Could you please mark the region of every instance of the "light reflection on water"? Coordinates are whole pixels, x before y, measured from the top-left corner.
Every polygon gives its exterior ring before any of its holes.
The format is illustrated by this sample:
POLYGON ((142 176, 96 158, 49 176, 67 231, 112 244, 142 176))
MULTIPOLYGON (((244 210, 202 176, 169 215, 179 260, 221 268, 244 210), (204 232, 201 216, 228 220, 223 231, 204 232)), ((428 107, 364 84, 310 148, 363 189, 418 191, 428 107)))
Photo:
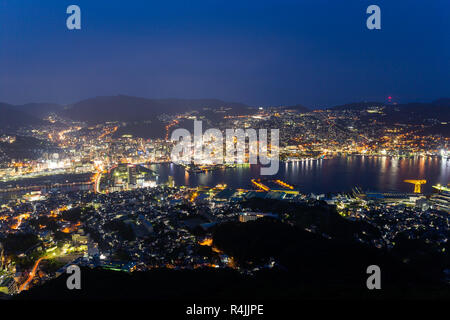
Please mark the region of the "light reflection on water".
MULTIPOLYGON (((383 191, 393 191, 412 192, 413 186, 404 182, 405 179, 427 179, 427 184, 423 186, 423 192, 432 192, 432 185, 439 183, 446 184, 450 182, 450 161, 430 157, 402 158, 359 156, 351 156, 347 157, 338 157, 316 161, 281 163, 279 172, 275 177, 297 186, 302 192, 335 192, 351 190, 356 185, 366 190, 383 191)), ((254 178, 260 178, 260 167, 256 165, 220 170, 211 171, 204 173, 188 173, 181 167, 171 164, 162 164, 149 167, 160 174, 160 182, 166 181, 168 176, 172 175, 177 185, 195 186, 200 185, 213 186, 224 182, 231 187, 250 188, 250 180, 254 178)))
MULTIPOLYGON (((349 191, 357 185, 364 190, 381 191, 390 191, 413 192, 413 186, 402 181, 406 179, 426 179, 428 184, 421 186, 424 193, 432 193, 432 186, 439 183, 446 186, 450 181, 450 160, 442 160, 438 158, 425 157, 407 158, 374 157, 368 156, 351 156, 347 157, 338 157, 316 161, 312 161, 281 163, 278 174, 274 176, 260 176, 260 167, 256 165, 210 171, 203 173, 189 173, 182 167, 172 164, 158 164, 150 165, 149 168, 159 173, 159 182, 163 183, 167 181, 169 175, 174 177, 176 185, 196 186, 200 185, 211 186, 224 183, 231 187, 238 188, 252 188, 250 180, 254 178, 277 178, 297 187, 301 191, 307 193, 312 192, 319 193, 349 191)), ((63 192, 83 190, 90 190, 92 186, 80 185, 58 189, 63 192)), ((0 200, 6 200, 12 197, 15 198, 30 191, 7 193, 0 194, 0 200)), ((52 179, 46 176, 45 180, 52 179)), ((59 180, 63 179, 59 176, 59 180)))

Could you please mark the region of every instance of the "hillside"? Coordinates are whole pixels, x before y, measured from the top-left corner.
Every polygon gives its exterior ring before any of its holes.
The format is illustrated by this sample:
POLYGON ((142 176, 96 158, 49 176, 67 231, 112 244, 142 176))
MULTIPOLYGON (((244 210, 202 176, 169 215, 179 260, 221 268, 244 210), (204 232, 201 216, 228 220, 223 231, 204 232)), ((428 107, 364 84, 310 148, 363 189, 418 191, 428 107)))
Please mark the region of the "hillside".
POLYGON ((300 104, 296 104, 298 105, 295 105, 283 107, 283 109, 291 109, 296 110, 300 112, 307 113, 312 111, 311 109, 300 104))
POLYGON ((335 106, 329 109, 339 111, 345 110, 358 111, 362 111, 372 107, 385 107, 384 110, 388 116, 391 116, 396 119, 398 118, 409 119, 414 121, 421 120, 428 118, 438 118, 443 120, 446 119, 450 120, 450 98, 442 98, 432 102, 414 103, 410 103, 393 105, 389 105, 379 102, 358 102, 335 106))
POLYGON ((340 105, 329 108, 329 109, 337 111, 349 110, 354 111, 361 111, 371 107, 379 106, 383 106, 384 104, 380 102, 352 102, 354 103, 343 104, 345 105, 340 105))
POLYGON ((1 113, 0 122, 0 131, 7 132, 10 130, 14 130, 19 127, 35 125, 39 125, 44 122, 38 118, 31 115, 18 109, 14 106, 9 104, 4 103, 0 103, 0 115, 1 113))
POLYGON ((441 99, 428 103, 411 103, 398 105, 393 107, 387 108, 387 116, 391 116, 393 120, 405 119, 412 122, 424 120, 429 119, 436 119, 442 121, 450 121, 450 99, 441 99))
POLYGON ((10 159, 22 160, 31 159, 37 159, 41 157, 44 152, 51 153, 59 151, 58 147, 49 141, 37 139, 33 137, 17 136, 13 143, 4 142, 0 142, 0 154, 10 159))
POLYGON ((41 119, 46 117, 52 113, 58 113, 62 111, 64 107, 62 105, 51 103, 29 103, 24 105, 14 106, 20 111, 41 119))
POLYGON ((150 99, 120 95, 117 96, 106 96, 93 98, 81 101, 69 106, 69 108, 63 111, 62 115, 74 120, 83 121, 94 123, 109 121, 121 121, 128 122, 133 121, 152 120, 157 116, 163 114, 172 114, 195 110, 199 110, 203 108, 218 108, 222 107, 237 110, 244 110, 250 108, 243 104, 225 102, 213 99, 150 99))
MULTIPOLYGON (((19 300, 62 299, 107 299, 184 300, 249 299, 309 299, 313 298, 330 299, 355 298, 360 299, 419 298, 436 299, 449 297, 448 285, 442 279, 447 258, 436 260, 435 254, 416 241, 406 238, 398 239, 400 246, 394 250, 378 249, 354 240, 354 234, 363 232, 367 235, 377 230, 367 224, 346 220, 338 215, 334 209, 322 204, 313 207, 274 200, 252 200, 242 205, 257 210, 288 213, 286 221, 268 218, 247 222, 229 221, 212 227, 213 245, 219 252, 233 258, 235 264, 248 270, 253 270, 252 274, 241 273, 234 269, 226 268, 167 269, 163 267, 150 270, 128 273, 98 269, 81 268, 81 290, 66 290, 67 273, 14 297, 19 300), (367 278, 366 267, 373 264, 381 266, 383 291, 368 291, 365 283, 367 278), (317 226, 317 233, 306 230, 313 225, 317 226), (271 267, 263 268, 271 260, 275 262, 271 267), (332 234, 331 239, 322 233, 332 234), (409 262, 405 263, 404 257, 409 257, 409 262), (428 261, 436 261, 430 266, 428 261)), ((201 247, 205 256, 216 254, 210 247, 201 247)))
MULTIPOLYGON (((238 300, 243 299, 267 300, 298 299, 343 299, 347 298, 360 299, 418 299, 440 299, 449 298, 445 286, 436 285, 428 286, 419 285, 413 290, 405 284, 406 280, 394 281, 395 285, 386 285, 384 289, 379 291, 370 291, 365 288, 366 273, 350 275, 350 272, 326 285, 326 281, 331 279, 337 273, 327 274, 326 266, 321 266, 321 270, 315 273, 314 281, 322 275, 327 277, 321 280, 320 284, 308 279, 309 274, 290 273, 278 270, 265 270, 257 272, 254 276, 245 276, 233 270, 216 270, 212 269, 182 270, 157 269, 153 271, 128 273, 95 269, 81 268, 81 290, 68 290, 66 286, 66 274, 14 297, 14 300, 63 300, 67 301, 78 300, 143 300, 156 302, 169 301, 208 301, 228 299, 238 300), (350 283, 345 281, 349 278, 354 278, 350 283), (398 282, 404 283, 397 288, 398 282)), ((333 267, 329 267, 327 271, 333 271, 333 267)))

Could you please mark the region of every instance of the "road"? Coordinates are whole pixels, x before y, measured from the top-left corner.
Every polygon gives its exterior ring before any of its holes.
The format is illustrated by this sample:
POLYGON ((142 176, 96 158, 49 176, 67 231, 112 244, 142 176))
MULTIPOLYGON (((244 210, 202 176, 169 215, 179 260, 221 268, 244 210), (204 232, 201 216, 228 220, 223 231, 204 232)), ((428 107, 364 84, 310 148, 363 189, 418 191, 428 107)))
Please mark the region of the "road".
POLYGON ((41 257, 36 261, 34 266, 26 281, 20 286, 19 291, 20 293, 23 289, 24 291, 28 285, 33 279, 36 273, 38 267, 41 261, 47 259, 47 257, 41 257))

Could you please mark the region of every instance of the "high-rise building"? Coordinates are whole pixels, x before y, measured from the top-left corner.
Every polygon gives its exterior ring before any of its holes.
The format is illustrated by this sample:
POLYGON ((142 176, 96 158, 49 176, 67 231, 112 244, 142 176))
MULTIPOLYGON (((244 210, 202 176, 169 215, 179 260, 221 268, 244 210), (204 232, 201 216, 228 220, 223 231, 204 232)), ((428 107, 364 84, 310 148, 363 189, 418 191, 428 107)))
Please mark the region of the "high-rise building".
POLYGON ((128 169, 128 188, 132 189, 132 188, 136 186, 137 182, 137 173, 136 166, 129 166, 128 169))
POLYGON ((239 221, 241 222, 245 222, 252 221, 256 220, 260 218, 269 218, 278 219, 278 215, 276 214, 270 213, 250 212, 243 212, 239 214, 239 221))

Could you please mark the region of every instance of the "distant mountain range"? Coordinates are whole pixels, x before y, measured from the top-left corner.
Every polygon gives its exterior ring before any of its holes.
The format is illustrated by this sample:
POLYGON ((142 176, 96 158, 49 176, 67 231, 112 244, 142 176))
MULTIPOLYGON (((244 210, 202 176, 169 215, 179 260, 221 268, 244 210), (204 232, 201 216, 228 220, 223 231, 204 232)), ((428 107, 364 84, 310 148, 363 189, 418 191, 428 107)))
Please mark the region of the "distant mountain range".
POLYGON ((331 108, 333 110, 344 110, 361 111, 373 107, 384 107, 385 118, 391 122, 397 122, 401 121, 411 123, 419 123, 426 119, 436 119, 445 122, 450 122, 450 98, 442 98, 429 103, 411 103, 394 105, 377 102, 359 102, 336 106, 331 108))
POLYGON ((342 105, 334 106, 326 109, 341 111, 346 110, 360 111, 364 110, 368 108, 380 106, 384 106, 384 103, 378 102, 352 102, 354 103, 350 103, 342 105))
POLYGON ((252 107, 240 103, 226 102, 214 99, 150 99, 121 95, 117 96, 108 96, 92 98, 78 102, 70 106, 62 112, 62 115, 74 120, 90 122, 117 121, 133 121, 152 120, 157 116, 163 114, 171 114, 182 113, 187 111, 198 110, 205 108, 230 108, 230 111, 237 112, 245 112, 252 107))
POLYGON ((298 105, 295 105, 283 107, 285 109, 292 109, 296 110, 300 112, 304 112, 305 113, 310 112, 313 110, 300 104, 296 104, 298 105))
POLYGON ((401 113, 405 113, 412 118, 419 119, 425 119, 430 118, 438 119, 444 121, 450 121, 450 98, 441 98, 443 99, 436 100, 431 103, 411 103, 399 105, 393 108, 398 110, 401 113))
MULTIPOLYGON (((119 121, 128 122, 150 120, 155 120, 158 115, 165 114, 173 114, 196 110, 207 116, 214 116, 210 109, 218 109, 222 108, 227 115, 248 114, 255 112, 257 108, 240 103, 227 102, 216 99, 151 99, 122 95, 97 97, 84 100, 68 105, 62 105, 50 103, 31 103, 23 105, 15 105, 0 103, 0 129, 6 130, 15 128, 43 124, 42 119, 52 113, 77 121, 92 123, 98 123, 108 121, 119 121)), ((393 121, 409 121, 416 122, 425 119, 438 119, 442 121, 450 121, 450 98, 444 98, 428 103, 413 103, 394 105, 388 105, 378 102, 359 102, 336 106, 329 109, 336 110, 363 110, 375 106, 383 106, 386 117, 393 121)), ((312 110, 301 105, 283 106, 282 109, 295 109, 305 113, 312 110)))
POLYGON ((63 105, 51 103, 30 103, 22 105, 13 105, 5 103, 0 103, 0 131, 6 132, 14 130, 20 127, 39 125, 44 123, 42 119, 53 113, 69 119, 91 123, 99 123, 107 121, 119 121, 128 122, 150 120, 157 122, 156 117, 162 114, 173 114, 196 110, 205 113, 209 113, 208 109, 218 109, 222 108, 228 114, 248 114, 252 109, 254 113, 256 108, 244 104, 231 102, 226 102, 216 99, 151 99, 121 95, 115 96, 106 96, 91 98, 68 105, 63 105))
POLYGON ((64 106, 59 104, 49 103, 29 103, 22 105, 16 106, 16 108, 23 112, 24 112, 32 116, 40 118, 44 118, 48 116, 49 114, 53 113, 57 113, 61 112, 64 108, 64 106))
POLYGON ((37 117, 34 116, 22 109, 23 108, 4 103, 0 103, 0 130, 6 131, 9 129, 14 129, 18 127, 33 125, 39 125, 43 123, 43 121, 37 117))

